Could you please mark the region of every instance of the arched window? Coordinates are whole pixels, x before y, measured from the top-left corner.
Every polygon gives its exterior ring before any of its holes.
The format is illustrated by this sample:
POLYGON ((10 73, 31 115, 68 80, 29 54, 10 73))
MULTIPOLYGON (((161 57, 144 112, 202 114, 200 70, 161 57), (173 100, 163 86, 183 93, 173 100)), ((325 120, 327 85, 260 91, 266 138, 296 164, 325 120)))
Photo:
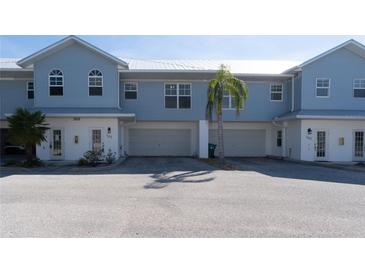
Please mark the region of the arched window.
POLYGON ((88 77, 89 92, 89 96, 102 96, 103 81, 103 77, 101 72, 98 70, 91 70, 88 77))
POLYGON ((63 75, 62 71, 58 69, 55 69, 51 71, 49 75, 49 92, 50 96, 63 96, 63 75))

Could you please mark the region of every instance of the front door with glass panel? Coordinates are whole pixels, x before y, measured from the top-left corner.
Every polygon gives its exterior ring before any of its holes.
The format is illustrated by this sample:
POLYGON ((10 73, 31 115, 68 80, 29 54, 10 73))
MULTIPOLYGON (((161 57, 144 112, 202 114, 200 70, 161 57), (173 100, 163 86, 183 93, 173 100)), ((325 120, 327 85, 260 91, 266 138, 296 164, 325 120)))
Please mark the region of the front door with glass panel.
POLYGON ((101 129, 92 129, 91 132, 91 150, 97 152, 98 152, 102 151, 102 136, 101 129))
POLYGON ((317 161, 326 160, 327 156, 327 136, 326 131, 322 131, 320 130, 315 132, 315 149, 314 154, 315 152, 315 158, 317 161))
POLYGON ((64 157, 64 149, 63 134, 63 130, 61 129, 51 129, 51 140, 50 144, 51 158, 56 160, 63 159, 64 157))
POLYGON ((356 161, 365 161, 365 150, 364 139, 365 131, 360 130, 354 132, 354 147, 353 152, 355 162, 356 161))

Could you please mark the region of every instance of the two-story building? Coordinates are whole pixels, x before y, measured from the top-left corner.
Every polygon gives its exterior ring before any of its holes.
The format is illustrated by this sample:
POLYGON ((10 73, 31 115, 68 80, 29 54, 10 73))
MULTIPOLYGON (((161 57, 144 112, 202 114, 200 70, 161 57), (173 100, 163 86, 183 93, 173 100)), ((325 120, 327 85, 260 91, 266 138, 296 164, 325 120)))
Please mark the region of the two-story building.
POLYGON ((77 37, 70 36, 23 59, 0 58, 0 122, 3 144, 7 129, 6 116, 12 115, 19 106, 33 110, 40 110, 45 113, 50 128, 46 134, 47 141, 36 147, 36 155, 43 160, 77 160, 88 150, 101 150, 105 153, 110 150, 120 156, 190 156, 204 158, 208 157, 208 143, 217 143, 216 123, 208 121, 206 117, 207 89, 208 83, 214 76, 221 63, 228 65, 236 76, 247 83, 249 90, 248 100, 238 116, 232 106, 232 98, 224 96, 224 141, 226 156, 249 157, 277 156, 309 161, 365 161, 364 135, 365 131, 365 46, 356 41, 350 40, 316 57, 296 66, 288 62, 243 60, 146 60, 117 58, 77 37))

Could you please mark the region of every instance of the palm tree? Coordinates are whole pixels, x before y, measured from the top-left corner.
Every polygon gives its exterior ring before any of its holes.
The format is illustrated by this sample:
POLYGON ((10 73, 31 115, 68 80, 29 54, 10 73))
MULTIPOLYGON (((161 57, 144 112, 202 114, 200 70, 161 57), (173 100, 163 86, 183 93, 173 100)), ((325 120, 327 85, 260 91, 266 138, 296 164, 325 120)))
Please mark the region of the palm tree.
POLYGON ((31 112, 24 108, 18 108, 13 116, 7 117, 7 119, 9 126, 9 137, 11 142, 15 144, 20 144, 25 146, 26 153, 27 157, 27 161, 33 160, 33 146, 42 142, 46 140, 44 134, 47 129, 45 121, 45 115, 41 111, 31 112))
POLYGON ((222 164, 224 161, 224 156, 223 133, 223 119, 222 114, 223 102, 223 98, 224 94, 229 94, 232 98, 232 108, 234 107, 236 110, 236 114, 239 115, 240 111, 244 104, 248 96, 248 89, 246 84, 242 81, 232 75, 232 74, 226 66, 222 64, 214 79, 211 80, 208 85, 208 100, 206 110, 207 118, 212 121, 213 112, 214 110, 217 118, 218 128, 218 149, 219 159, 222 164))

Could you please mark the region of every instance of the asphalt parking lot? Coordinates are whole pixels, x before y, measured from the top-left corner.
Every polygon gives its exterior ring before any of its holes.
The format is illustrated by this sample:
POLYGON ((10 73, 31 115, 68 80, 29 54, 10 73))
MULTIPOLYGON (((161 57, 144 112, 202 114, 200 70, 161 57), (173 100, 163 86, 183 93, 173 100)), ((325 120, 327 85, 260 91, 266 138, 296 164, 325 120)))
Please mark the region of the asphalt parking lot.
POLYGON ((119 166, 112 169, 98 172, 67 172, 66 168, 56 171, 46 170, 29 172, 25 171, 17 172, 2 168, 0 182, 0 237, 7 237, 365 237, 365 173, 298 164, 267 159, 229 159, 238 169, 231 171, 218 170, 199 160, 188 158, 129 158, 119 166))

